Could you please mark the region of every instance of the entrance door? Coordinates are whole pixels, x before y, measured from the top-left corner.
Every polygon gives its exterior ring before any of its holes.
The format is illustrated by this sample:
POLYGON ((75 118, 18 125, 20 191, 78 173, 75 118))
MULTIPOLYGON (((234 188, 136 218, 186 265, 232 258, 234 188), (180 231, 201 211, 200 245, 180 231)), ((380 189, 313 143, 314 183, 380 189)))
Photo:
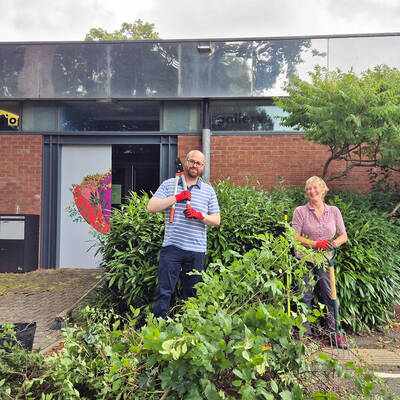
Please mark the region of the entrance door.
POLYGON ((140 192, 144 191, 149 194, 157 189, 159 182, 160 158, 160 145, 149 145, 132 144, 128 145, 112 145, 112 205, 118 207, 119 204, 127 202, 127 198, 131 192, 140 192))

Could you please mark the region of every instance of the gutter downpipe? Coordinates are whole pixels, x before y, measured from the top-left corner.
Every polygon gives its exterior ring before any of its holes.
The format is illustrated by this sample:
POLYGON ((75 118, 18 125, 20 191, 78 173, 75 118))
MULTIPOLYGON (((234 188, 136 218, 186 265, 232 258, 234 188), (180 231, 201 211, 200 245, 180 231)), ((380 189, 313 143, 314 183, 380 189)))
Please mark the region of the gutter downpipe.
POLYGON ((202 140, 202 151, 205 157, 205 167, 203 171, 203 178, 206 182, 210 183, 210 172, 211 168, 210 161, 211 149, 210 151, 211 145, 211 139, 210 120, 209 103, 209 99, 203 99, 203 117, 202 140))

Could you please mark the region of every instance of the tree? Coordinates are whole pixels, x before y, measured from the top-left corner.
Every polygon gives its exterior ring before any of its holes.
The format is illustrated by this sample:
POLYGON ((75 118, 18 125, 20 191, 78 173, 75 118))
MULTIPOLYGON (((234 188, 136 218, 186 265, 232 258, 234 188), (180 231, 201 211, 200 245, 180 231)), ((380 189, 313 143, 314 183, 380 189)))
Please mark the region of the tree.
POLYGON ((143 22, 140 18, 133 23, 128 23, 126 22, 122 23, 120 30, 115 30, 114 32, 110 33, 105 30, 101 28, 94 28, 90 29, 90 33, 86 35, 85 40, 89 41, 112 40, 145 40, 160 39, 157 32, 154 31, 155 25, 150 23, 143 22))
POLYGON ((305 130, 305 139, 328 146, 331 154, 323 168, 323 178, 329 181, 346 176, 351 169, 357 166, 366 167, 386 167, 393 171, 400 171, 400 70, 383 65, 361 73, 360 77, 351 71, 345 74, 339 70, 329 72, 326 68, 316 67, 314 72, 310 73, 312 80, 311 84, 294 75, 286 87, 289 97, 275 99, 275 103, 290 114, 283 119, 283 124, 299 130, 305 130), (332 161, 343 160, 347 164, 340 174, 329 176, 328 171, 332 161))

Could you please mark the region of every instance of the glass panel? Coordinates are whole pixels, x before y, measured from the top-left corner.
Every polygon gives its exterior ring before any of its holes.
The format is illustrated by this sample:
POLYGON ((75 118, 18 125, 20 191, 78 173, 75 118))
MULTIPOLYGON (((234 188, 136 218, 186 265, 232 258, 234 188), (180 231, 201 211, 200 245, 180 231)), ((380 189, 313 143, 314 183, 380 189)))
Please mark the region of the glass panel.
POLYGON ((20 103, 16 102, 0 102, 0 130, 2 131, 19 130, 20 112, 20 103))
POLYGON ((182 96, 242 96, 251 94, 252 86, 252 42, 222 42, 210 43, 210 51, 198 51, 198 42, 192 43, 182 43, 182 96))
POLYGON ((57 112, 58 108, 55 104, 41 103, 23 103, 23 122, 22 129, 25 131, 57 131, 57 112))
POLYGON ((254 82, 254 90, 253 94, 267 96, 281 96, 286 94, 283 88, 293 74, 297 74, 302 79, 309 80, 308 73, 313 70, 315 65, 326 65, 327 53, 327 39, 294 39, 292 40, 280 40, 260 41, 254 42, 254 55, 253 60, 254 82))
POLYGON ((163 131, 170 132, 181 132, 198 131, 200 128, 200 103, 196 102, 184 102, 172 101, 170 102, 165 102, 163 108, 163 131))
MULTIPOLYGON (((51 98, 155 98, 198 97, 276 96, 284 95, 283 88, 292 73, 297 73, 303 80, 308 78, 307 73, 313 70, 315 65, 327 65, 327 47, 328 39, 284 39, 276 40, 209 42, 209 50, 206 45, 200 50, 198 41, 170 42, 82 43, 47 44, 18 46, 0 45, 0 97, 51 98)), ((338 48, 332 48, 339 54, 345 55, 347 41, 358 40, 363 43, 362 58, 368 60, 370 42, 375 46, 374 51, 381 55, 379 47, 389 60, 397 61, 392 49, 396 47, 399 37, 385 37, 375 38, 365 37, 356 39, 344 38, 338 48)), ((359 49, 349 56, 357 57, 359 49)))
POLYGON ((400 46, 400 36, 386 37, 369 37, 347 38, 335 38, 329 39, 329 70, 335 70, 338 68, 345 72, 349 71, 352 68, 356 74, 369 68, 373 68, 376 64, 385 64, 391 67, 400 68, 400 54, 397 50, 400 46))
POLYGON ((117 98, 136 97, 176 97, 178 90, 178 71, 179 67, 178 54, 178 44, 174 43, 137 43, 112 44, 110 52, 111 58, 111 97, 117 98))
POLYGON ((157 101, 121 101, 108 103, 98 102, 76 102, 61 103, 61 122, 60 127, 62 131, 159 131, 160 127, 160 103, 157 101))
POLYGON ((279 132, 289 132, 294 129, 281 126, 280 117, 288 114, 281 109, 272 104, 272 100, 251 100, 249 101, 243 100, 241 101, 213 101, 210 103, 211 115, 211 121, 212 131, 256 131, 279 132))
POLYGON ((155 192, 159 184, 160 162, 160 146, 157 144, 153 145, 147 144, 131 144, 127 145, 112 145, 112 186, 118 190, 118 198, 114 198, 114 206, 122 202, 125 203, 127 198, 132 191, 139 193, 143 191, 148 193, 155 192))
POLYGON ((45 98, 84 98, 109 97, 108 78, 108 62, 107 51, 108 47, 104 45, 88 44, 64 44, 60 45, 41 45, 40 92, 40 97, 45 98))
POLYGON ((16 97, 38 97, 38 75, 40 55, 38 51, 38 46, 28 46, 2 45, 0 48, 0 97, 5 98, 16 97))

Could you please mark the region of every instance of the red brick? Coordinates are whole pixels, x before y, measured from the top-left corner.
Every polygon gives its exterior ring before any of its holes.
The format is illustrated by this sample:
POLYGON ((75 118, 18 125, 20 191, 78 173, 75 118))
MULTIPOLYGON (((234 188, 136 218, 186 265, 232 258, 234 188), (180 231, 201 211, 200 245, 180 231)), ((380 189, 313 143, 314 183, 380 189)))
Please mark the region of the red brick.
MULTIPOLYGON (((238 136, 220 135, 211 137, 211 181, 216 181, 230 177, 231 181, 238 184, 246 183, 245 177, 260 181, 261 185, 267 188, 278 185, 279 181, 278 175, 285 180, 285 186, 296 185, 303 186, 306 179, 313 175, 322 176, 323 167, 330 154, 328 147, 305 140, 302 134, 295 135, 256 135, 238 136)), ((347 178, 337 181, 329 186, 344 187, 363 192, 370 190, 367 168, 360 168, 353 169, 347 178)), ((178 153, 184 155, 192 149, 201 149, 201 136, 178 136, 178 153)), ((341 171, 344 166, 344 162, 333 162, 329 170, 331 174, 341 171)))

